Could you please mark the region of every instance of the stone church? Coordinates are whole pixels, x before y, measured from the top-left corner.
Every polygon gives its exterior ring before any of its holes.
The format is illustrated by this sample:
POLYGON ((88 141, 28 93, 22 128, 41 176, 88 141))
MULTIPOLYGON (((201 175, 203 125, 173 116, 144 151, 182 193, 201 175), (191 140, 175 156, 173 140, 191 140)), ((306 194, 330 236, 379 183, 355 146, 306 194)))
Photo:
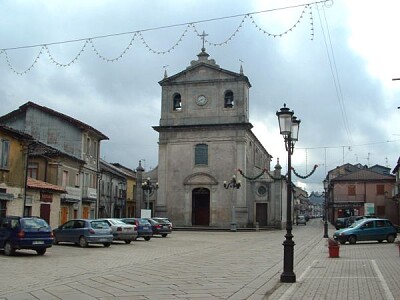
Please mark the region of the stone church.
MULTIPOLYGON (((252 125, 249 121, 249 90, 251 86, 249 80, 243 73, 242 65, 239 73, 223 69, 205 51, 204 46, 198 56, 186 69, 172 76, 164 75, 164 79, 159 82, 162 89, 161 104, 161 116, 159 126, 152 127, 159 133, 159 163, 157 168, 150 171, 152 178, 157 178, 159 188, 151 197, 152 216, 168 216, 176 226, 206 226, 220 228, 229 228, 232 222, 236 223, 238 228, 262 226, 282 227, 282 201, 286 196, 282 182, 279 163, 275 168, 275 172, 269 173, 272 157, 252 132, 252 125), (224 181, 228 184, 234 175, 241 184, 239 188, 225 188, 224 181), (272 177, 281 179, 276 181, 272 177)), ((143 177, 150 175, 145 173, 143 177)))

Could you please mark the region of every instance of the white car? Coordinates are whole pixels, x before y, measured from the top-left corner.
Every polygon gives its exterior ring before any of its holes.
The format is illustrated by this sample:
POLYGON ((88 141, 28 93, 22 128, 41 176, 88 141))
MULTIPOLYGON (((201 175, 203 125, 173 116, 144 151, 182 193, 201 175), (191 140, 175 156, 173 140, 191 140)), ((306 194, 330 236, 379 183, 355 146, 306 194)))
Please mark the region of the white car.
POLYGON ((301 225, 306 225, 307 222, 305 216, 301 215, 299 215, 298 217, 297 215, 296 221, 296 225, 303 224, 301 225))
POLYGON ((112 230, 113 238, 113 240, 116 240, 125 241, 126 244, 130 244, 131 242, 137 238, 138 234, 136 226, 137 225, 127 224, 118 219, 114 218, 105 218, 101 219, 98 219, 107 222, 112 230))

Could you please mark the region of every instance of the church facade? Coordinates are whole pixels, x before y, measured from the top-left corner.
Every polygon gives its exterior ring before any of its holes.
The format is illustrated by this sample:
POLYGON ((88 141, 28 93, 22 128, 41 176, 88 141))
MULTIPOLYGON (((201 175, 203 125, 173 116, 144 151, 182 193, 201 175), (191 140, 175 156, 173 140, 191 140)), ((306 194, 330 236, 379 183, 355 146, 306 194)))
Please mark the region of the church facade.
POLYGON ((153 216, 168 216, 176 226, 207 226, 228 229, 232 222, 236 222, 238 228, 244 227, 267 226, 282 227, 282 199, 285 199, 279 164, 276 167, 273 176, 281 180, 273 180, 269 173, 272 157, 252 132, 252 125, 249 121, 249 90, 251 86, 249 80, 243 73, 242 66, 239 73, 221 69, 203 48, 197 60, 192 61, 188 68, 170 77, 165 74, 164 79, 159 82, 162 89, 161 102, 161 116, 159 126, 152 127, 159 133, 159 164, 155 170, 159 187, 154 198, 153 216), (230 182, 234 174, 241 183, 240 188, 226 188, 223 182, 230 182))

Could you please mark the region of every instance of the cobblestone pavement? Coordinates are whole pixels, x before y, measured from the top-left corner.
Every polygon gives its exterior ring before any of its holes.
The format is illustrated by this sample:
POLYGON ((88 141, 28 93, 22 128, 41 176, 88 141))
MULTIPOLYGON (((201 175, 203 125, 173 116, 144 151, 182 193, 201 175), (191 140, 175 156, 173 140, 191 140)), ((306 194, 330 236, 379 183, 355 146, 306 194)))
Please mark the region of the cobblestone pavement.
POLYGON ((399 299, 400 291, 398 281, 400 277, 399 252, 394 244, 367 243, 341 246, 339 259, 328 258, 326 242, 322 237, 323 223, 318 219, 309 221, 308 226, 295 226, 293 231, 295 244, 295 272, 297 276, 297 282, 293 284, 281 284, 279 280, 282 269, 284 230, 249 232, 199 232, 177 231, 166 238, 155 237, 149 241, 139 240, 127 245, 123 243, 115 243, 109 249, 98 245, 83 249, 73 245, 52 246, 44 256, 37 256, 35 252, 21 251, 14 257, 7 257, 0 254, 0 299, 216 299, 399 299))

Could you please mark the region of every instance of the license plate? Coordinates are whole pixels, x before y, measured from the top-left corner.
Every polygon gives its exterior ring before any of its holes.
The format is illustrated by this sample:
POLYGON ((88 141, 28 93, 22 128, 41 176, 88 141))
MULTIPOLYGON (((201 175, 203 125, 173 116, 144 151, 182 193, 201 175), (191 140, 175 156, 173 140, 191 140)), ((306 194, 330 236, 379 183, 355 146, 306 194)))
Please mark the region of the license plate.
POLYGON ((168 229, 170 227, 167 225, 165 225, 162 227, 168 229))
POLYGON ((99 239, 99 242, 107 242, 107 239, 103 238, 99 239))
POLYGON ((150 227, 144 226, 143 229, 148 230, 149 228, 150 227))
POLYGON ((35 245, 40 245, 44 244, 44 241, 33 241, 32 244, 35 245))

